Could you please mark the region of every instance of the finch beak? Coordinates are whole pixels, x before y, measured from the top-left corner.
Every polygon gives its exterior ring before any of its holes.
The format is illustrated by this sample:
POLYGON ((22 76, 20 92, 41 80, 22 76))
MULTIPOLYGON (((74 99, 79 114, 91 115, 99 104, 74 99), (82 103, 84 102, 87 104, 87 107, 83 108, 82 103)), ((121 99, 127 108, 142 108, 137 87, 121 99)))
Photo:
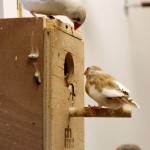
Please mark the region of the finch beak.
POLYGON ((74 29, 76 30, 82 25, 75 22, 74 25, 74 29))
POLYGON ((120 146, 118 149, 117 147, 117 150, 121 150, 120 146))
POLYGON ((85 76, 87 73, 87 71, 85 71, 84 74, 85 76))

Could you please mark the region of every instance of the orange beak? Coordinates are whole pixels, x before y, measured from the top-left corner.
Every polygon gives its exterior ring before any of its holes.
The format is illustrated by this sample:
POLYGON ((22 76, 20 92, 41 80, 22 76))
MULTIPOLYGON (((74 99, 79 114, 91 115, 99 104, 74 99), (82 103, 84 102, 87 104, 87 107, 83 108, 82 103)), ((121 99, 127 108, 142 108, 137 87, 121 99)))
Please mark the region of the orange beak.
POLYGON ((74 25, 74 29, 76 30, 82 25, 75 22, 74 25))
POLYGON ((118 149, 117 147, 117 150, 121 150, 120 146, 118 149))

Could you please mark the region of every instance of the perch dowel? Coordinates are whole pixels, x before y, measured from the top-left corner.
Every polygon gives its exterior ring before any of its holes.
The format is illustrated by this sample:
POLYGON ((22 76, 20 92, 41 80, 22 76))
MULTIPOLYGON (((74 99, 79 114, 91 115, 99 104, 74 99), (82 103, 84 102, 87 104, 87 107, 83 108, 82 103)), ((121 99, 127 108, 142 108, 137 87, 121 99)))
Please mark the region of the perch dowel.
POLYGON ((114 109, 104 108, 94 110, 89 107, 79 108, 74 107, 70 107, 69 110, 69 117, 123 117, 130 118, 131 116, 131 109, 125 108, 114 109))

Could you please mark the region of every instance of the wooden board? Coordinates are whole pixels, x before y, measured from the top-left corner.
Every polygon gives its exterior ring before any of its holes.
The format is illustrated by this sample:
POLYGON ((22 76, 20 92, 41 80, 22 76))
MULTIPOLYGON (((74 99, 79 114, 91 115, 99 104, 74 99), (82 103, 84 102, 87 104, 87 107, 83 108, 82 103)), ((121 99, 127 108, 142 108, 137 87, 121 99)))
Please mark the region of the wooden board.
POLYGON ((16 19, 0 19, 0 77, 0 149, 9 150, 84 150, 84 118, 68 118, 68 110, 70 106, 79 107, 84 107, 84 91, 83 71, 84 65, 83 43, 80 32, 74 31, 69 25, 66 29, 66 25, 57 20, 48 20, 41 18, 20 18, 16 19), (34 64, 36 64, 41 77, 41 84, 38 85, 33 77, 36 70, 34 64), (39 58, 34 60, 28 58, 28 54, 39 51, 39 58), (67 54, 67 59, 65 59, 67 54))
MULTIPOLYGON (((45 68, 44 66, 46 76, 44 77, 45 81, 45 90, 49 90, 45 92, 45 101, 47 105, 45 107, 45 115, 48 119, 45 123, 46 136, 44 141, 46 141, 46 150, 80 150, 84 150, 84 118, 71 118, 69 119, 68 115, 68 111, 69 107, 73 106, 80 107, 78 106, 84 107, 84 88, 83 71, 84 73, 83 66, 84 57, 83 52, 83 42, 80 40, 61 31, 54 28, 50 28, 45 30, 45 68), (68 86, 65 79, 64 69, 65 65, 65 60, 67 53, 72 57, 74 66, 74 73, 69 77, 68 82, 74 84, 75 96, 75 100, 72 100, 68 86)), ((69 60, 68 63, 72 63, 69 60)), ((69 69, 72 69, 73 65, 72 67, 69 69)))
POLYGON ((33 62, 29 61, 28 56, 30 53, 33 46, 33 50, 37 47, 40 54, 37 64, 43 80, 43 49, 44 45, 43 40, 43 18, 37 20, 34 18, 27 18, 25 19, 0 19, 0 149, 5 150, 43 150, 43 84, 37 86, 34 81, 33 77, 35 70, 33 62))

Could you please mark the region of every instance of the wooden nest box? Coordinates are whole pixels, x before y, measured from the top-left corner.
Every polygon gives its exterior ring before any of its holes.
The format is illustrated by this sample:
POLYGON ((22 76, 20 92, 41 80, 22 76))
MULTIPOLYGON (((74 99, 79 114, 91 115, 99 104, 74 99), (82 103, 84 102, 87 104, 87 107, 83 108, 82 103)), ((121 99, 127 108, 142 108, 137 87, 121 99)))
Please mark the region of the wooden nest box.
POLYGON ((70 106, 80 107, 84 107, 84 90, 83 71, 84 65, 83 43, 81 33, 73 30, 70 26, 54 19, 34 18, 20 18, 16 19, 0 19, 0 99, 0 149, 7 150, 84 150, 84 122, 83 118, 68 118, 68 110, 70 106))

